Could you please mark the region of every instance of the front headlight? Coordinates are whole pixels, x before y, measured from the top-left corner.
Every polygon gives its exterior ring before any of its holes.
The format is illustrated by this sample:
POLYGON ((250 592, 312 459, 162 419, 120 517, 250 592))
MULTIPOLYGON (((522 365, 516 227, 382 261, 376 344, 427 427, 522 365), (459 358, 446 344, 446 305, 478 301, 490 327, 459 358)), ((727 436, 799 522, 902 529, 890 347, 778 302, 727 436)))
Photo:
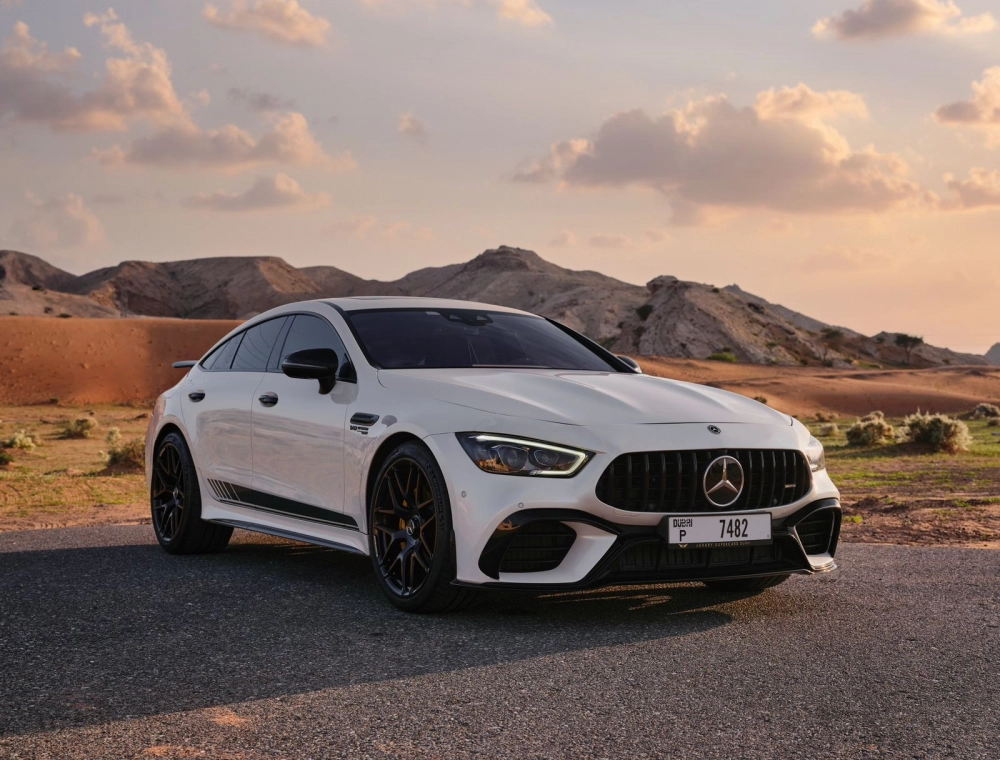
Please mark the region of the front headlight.
POLYGON ((825 469, 825 456, 823 444, 811 435, 805 449, 804 453, 810 465, 811 471, 816 472, 825 469))
POLYGON ((469 432, 456 434, 459 442, 476 465, 484 471, 497 474, 537 476, 571 477, 577 473, 592 456, 591 452, 584 451, 538 441, 494 434, 469 432))

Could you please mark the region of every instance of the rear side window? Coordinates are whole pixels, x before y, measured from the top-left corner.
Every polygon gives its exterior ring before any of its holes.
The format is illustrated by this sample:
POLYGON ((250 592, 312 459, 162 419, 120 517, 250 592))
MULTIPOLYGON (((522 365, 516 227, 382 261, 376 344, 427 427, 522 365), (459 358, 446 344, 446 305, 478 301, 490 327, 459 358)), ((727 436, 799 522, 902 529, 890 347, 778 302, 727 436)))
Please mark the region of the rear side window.
POLYGON ((207 370, 217 371, 230 369, 233 359, 242 340, 244 334, 242 333, 233 337, 221 345, 207 358, 202 362, 202 367, 207 370))
POLYGON ((302 350, 320 348, 328 348, 337 352, 340 363, 339 375, 344 368, 350 366, 351 362, 343 342, 334 328, 326 320, 316 316, 299 314, 295 316, 280 353, 281 362, 290 354, 302 350))
POLYGON ((243 339, 232 362, 232 369, 236 371, 263 371, 267 369, 269 357, 280 332, 285 321, 286 317, 281 317, 263 322, 252 327, 245 331, 243 339))

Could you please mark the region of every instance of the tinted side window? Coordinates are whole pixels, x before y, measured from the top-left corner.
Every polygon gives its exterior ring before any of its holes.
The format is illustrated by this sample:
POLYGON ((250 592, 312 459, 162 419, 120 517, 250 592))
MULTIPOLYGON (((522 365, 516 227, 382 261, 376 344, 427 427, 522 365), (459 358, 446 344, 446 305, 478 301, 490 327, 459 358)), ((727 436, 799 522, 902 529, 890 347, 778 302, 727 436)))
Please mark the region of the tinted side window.
POLYGON ((281 351, 281 361, 290 354, 301 350, 317 348, 328 348, 336 351, 340 360, 340 375, 344 367, 350 365, 350 359, 343 343, 335 329, 325 320, 319 317, 299 314, 295 316, 281 351))
POLYGON ((206 369, 217 371, 230 369, 231 364, 244 335, 242 333, 230 339, 216 349, 204 362, 202 366, 206 369))
POLYGON ((286 318, 282 317, 263 322, 247 330, 232 363, 232 370, 251 371, 265 371, 272 349, 286 318))

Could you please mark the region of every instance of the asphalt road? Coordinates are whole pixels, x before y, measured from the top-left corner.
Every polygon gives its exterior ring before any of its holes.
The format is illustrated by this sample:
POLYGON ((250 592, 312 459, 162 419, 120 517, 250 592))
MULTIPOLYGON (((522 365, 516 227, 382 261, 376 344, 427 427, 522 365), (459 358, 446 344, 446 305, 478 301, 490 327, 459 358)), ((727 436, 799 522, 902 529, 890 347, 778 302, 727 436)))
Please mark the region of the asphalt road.
POLYGON ((759 596, 743 598, 710 593, 698 587, 646 587, 560 594, 491 593, 466 612, 448 616, 407 616, 382 601, 363 558, 242 534, 222 555, 176 558, 159 551, 148 528, 113 527, 0 534, 0 758, 189 758, 463 757, 882 758, 1000 758, 1000 552, 851 545, 841 547, 839 572, 819 578, 796 578, 759 596))

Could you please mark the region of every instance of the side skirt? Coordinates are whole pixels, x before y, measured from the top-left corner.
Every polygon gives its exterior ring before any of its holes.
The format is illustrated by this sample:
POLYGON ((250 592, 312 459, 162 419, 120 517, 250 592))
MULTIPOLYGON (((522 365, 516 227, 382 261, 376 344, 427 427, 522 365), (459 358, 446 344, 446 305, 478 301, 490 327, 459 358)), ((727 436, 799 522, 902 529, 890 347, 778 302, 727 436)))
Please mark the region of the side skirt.
POLYGON ((326 539, 306 535, 283 529, 270 526, 264 526, 244 521, 229 519, 215 519, 207 521, 215 523, 273 536, 306 543, 323 547, 335 549, 362 556, 367 556, 363 552, 352 546, 326 539))

